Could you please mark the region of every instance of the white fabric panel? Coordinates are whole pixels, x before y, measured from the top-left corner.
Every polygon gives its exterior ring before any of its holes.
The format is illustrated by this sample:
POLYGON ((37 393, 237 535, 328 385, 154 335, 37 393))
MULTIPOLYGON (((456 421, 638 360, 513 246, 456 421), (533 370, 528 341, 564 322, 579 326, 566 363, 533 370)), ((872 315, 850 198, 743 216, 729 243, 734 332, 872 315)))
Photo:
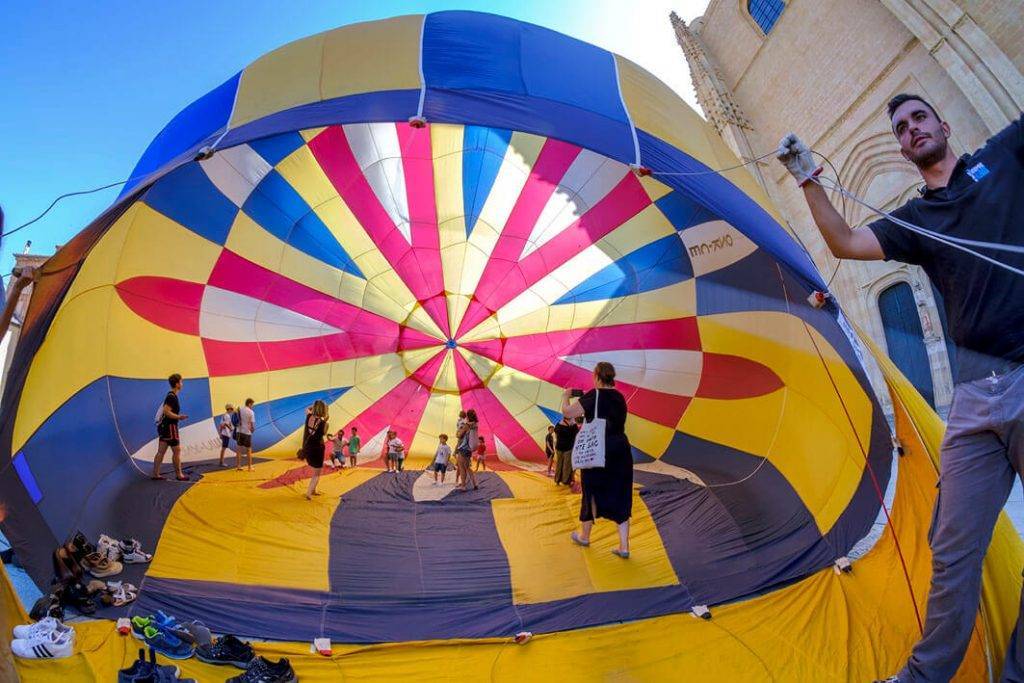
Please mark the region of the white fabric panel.
POLYGON ((390 424, 381 430, 367 441, 361 444, 360 452, 357 455, 357 463, 360 464, 371 462, 379 458, 383 447, 387 432, 390 428, 390 424))
MULTIPOLYGON (((219 456, 221 442, 214 417, 192 424, 185 422, 179 423, 179 431, 182 461, 187 463, 213 459, 219 456)), ((136 451, 131 457, 146 462, 152 462, 155 458, 158 446, 158 438, 155 437, 136 451)), ((234 458, 233 443, 226 453, 227 457, 234 458)), ((168 454, 165 458, 165 463, 170 464, 169 448, 168 454)))
POLYGON ((523 461, 515 457, 509 448, 496 436, 494 436, 495 447, 497 456, 500 461, 506 464, 528 470, 540 472, 541 471, 546 471, 546 466, 531 462, 523 461))
POLYGON ((524 258, 568 227, 609 193, 630 170, 627 166, 584 148, 567 170, 558 187, 545 206, 533 229, 520 258, 524 258))
POLYGON ((577 354, 561 357, 564 361, 591 372, 599 361, 612 362, 616 371, 616 380, 668 394, 691 397, 695 395, 701 378, 703 355, 700 351, 661 349, 639 349, 606 351, 577 354))
POLYGON ((216 152, 211 158, 199 162, 204 171, 216 187, 237 206, 241 207, 254 189, 272 168, 264 159, 249 146, 243 144, 216 152))
POLYGON ((738 261, 756 250, 756 244, 729 224, 720 220, 715 220, 693 226, 678 233, 685 246, 696 277, 721 269, 738 261))
POLYGON ((200 312, 200 334, 203 338, 227 341, 282 341, 336 334, 339 329, 294 311, 244 295, 207 285, 204 291, 200 312))
POLYGON ((403 162, 395 123, 344 124, 343 128, 357 162, 377 198, 395 225, 411 245, 411 231, 403 162))
MULTIPOLYGON (((531 169, 525 160, 515 148, 515 133, 511 142, 507 147, 500 167, 487 197, 478 217, 478 225, 482 222, 499 233, 503 230, 529 176, 531 169)), ((476 234, 476 228, 472 235, 476 234)))

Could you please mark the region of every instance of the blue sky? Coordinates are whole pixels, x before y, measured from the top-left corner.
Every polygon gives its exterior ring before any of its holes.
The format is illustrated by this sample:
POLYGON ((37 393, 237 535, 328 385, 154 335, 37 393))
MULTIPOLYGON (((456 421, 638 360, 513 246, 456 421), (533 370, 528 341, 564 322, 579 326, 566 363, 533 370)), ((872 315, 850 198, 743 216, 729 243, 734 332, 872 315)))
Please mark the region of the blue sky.
MULTIPOLYGON (((701 14, 708 0, 631 0, 578 0, 404 1, 285 3, 259 0, 211 2, 185 0, 168 3, 7 2, 0 28, 0 203, 6 215, 7 231, 37 216, 57 195, 125 179, 150 140, 179 110, 264 53, 292 40, 348 23, 405 14, 454 9, 490 11, 547 26, 622 54, 653 72, 692 103, 688 71, 668 23, 668 12, 674 9, 687 21, 701 14)), ((93 195, 65 199, 38 223, 4 239, 0 253, 0 273, 10 272, 13 251, 23 250, 27 238, 33 241, 32 253, 51 253, 56 245, 67 241, 112 202, 119 189, 113 188, 93 195)))

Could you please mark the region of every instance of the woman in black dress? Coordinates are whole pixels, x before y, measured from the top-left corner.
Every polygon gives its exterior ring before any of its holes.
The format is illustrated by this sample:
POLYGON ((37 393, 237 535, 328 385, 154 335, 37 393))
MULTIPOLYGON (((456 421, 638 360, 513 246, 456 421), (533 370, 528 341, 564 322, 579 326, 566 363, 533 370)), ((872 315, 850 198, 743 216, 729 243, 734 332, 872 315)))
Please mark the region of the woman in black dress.
POLYGON ((594 389, 585 393, 575 404, 571 402, 572 390, 567 388, 563 394, 562 409, 564 415, 571 418, 584 417, 588 423, 595 418, 594 409, 597 403, 598 417, 605 419, 605 467, 581 470, 582 495, 580 515, 581 531, 571 533, 572 542, 585 547, 589 546, 592 527, 596 518, 606 518, 618 524, 619 546, 611 552, 624 559, 629 558, 629 526, 633 497, 633 464, 631 448, 624 430, 628 411, 625 398, 614 386, 615 369, 610 362, 599 362, 594 369, 594 389))
POLYGON ((326 404, 321 400, 316 400, 307 416, 304 426, 302 453, 307 463, 314 471, 306 495, 307 500, 311 500, 313 495, 321 495, 316 489, 324 462, 324 437, 328 430, 328 412, 326 404))

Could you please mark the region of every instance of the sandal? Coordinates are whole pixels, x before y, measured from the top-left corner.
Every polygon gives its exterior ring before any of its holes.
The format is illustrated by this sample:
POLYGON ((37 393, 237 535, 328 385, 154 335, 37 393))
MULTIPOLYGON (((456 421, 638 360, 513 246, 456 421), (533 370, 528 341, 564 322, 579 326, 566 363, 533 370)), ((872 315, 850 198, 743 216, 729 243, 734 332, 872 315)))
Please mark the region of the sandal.
POLYGON ((167 479, 168 478, 162 475, 151 475, 149 480, 156 481, 166 481, 167 479))
POLYGON ((571 538, 572 542, 582 547, 589 547, 590 543, 589 541, 585 541, 578 536, 576 532, 571 532, 571 538))
POLYGON ((612 548, 611 553, 623 559, 629 559, 630 555, 630 551, 623 551, 617 548, 612 548))
POLYGON ((176 476, 175 479, 180 482, 183 482, 190 481, 189 477, 185 475, 180 475, 182 476, 176 476))
POLYGON ((138 591, 135 586, 129 583, 122 583, 112 594, 111 598, 114 606, 119 607, 135 601, 138 596, 138 591))

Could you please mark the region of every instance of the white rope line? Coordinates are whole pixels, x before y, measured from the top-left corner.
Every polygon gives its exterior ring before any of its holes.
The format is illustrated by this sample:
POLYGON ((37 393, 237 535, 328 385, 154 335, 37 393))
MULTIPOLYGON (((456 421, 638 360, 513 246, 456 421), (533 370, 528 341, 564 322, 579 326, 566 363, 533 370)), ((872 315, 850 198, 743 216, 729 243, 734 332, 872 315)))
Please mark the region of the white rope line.
POLYGON ((702 171, 682 172, 672 172, 651 170, 651 174, 657 176, 698 176, 723 173, 729 171, 738 169, 757 162, 777 154, 777 150, 773 150, 767 153, 736 165, 720 169, 710 169, 702 171))
MULTIPOLYGON (((832 189, 837 192, 877 214, 886 218, 898 226, 920 235, 944 244, 974 256, 996 266, 1024 277, 1024 271, 1015 267, 980 253, 961 244, 947 236, 936 233, 898 218, 883 210, 874 207, 830 180, 815 177, 811 179, 825 189, 832 189), (828 182, 831 188, 825 185, 823 180, 828 182)), ((987 242, 967 241, 973 245, 988 248, 1024 252, 1021 248, 1014 245, 1005 245, 987 242)))

